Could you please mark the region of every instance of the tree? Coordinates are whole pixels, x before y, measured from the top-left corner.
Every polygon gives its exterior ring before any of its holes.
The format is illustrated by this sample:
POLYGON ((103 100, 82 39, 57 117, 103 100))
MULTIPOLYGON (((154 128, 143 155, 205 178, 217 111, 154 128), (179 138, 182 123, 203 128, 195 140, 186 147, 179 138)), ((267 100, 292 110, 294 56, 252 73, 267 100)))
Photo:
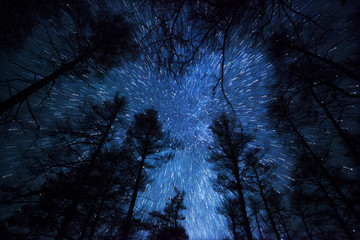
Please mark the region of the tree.
POLYGON ((251 217, 255 218, 255 221, 259 236, 261 240, 264 240, 263 232, 264 230, 264 226, 266 219, 262 216, 261 211, 263 210, 261 206, 261 201, 258 200, 258 199, 251 197, 249 199, 250 204, 250 208, 252 212, 251 217))
POLYGON ((354 238, 347 224, 347 218, 352 219, 353 224, 358 221, 358 215, 357 204, 354 200, 353 196, 345 194, 350 189, 354 188, 354 184, 346 185, 344 181, 338 181, 336 177, 339 173, 339 170, 333 167, 330 150, 325 151, 320 146, 327 147, 324 145, 312 146, 301 132, 300 128, 295 125, 295 121, 299 124, 298 120, 299 114, 310 114, 306 111, 290 114, 296 108, 291 108, 288 101, 282 96, 275 101, 272 109, 273 116, 277 116, 280 124, 283 124, 281 128, 283 132, 287 132, 292 140, 293 144, 297 144, 297 148, 295 152, 299 157, 299 169, 301 169, 301 175, 295 175, 294 179, 299 178, 303 174, 308 177, 306 181, 301 180, 301 182, 310 184, 313 188, 304 187, 304 189, 312 190, 317 189, 317 194, 320 194, 319 198, 324 201, 327 209, 332 213, 340 228, 346 235, 349 240, 354 238), (343 208, 347 209, 345 212, 343 208))
POLYGON ((236 198, 226 197, 223 202, 222 205, 217 208, 218 213, 224 216, 227 220, 228 225, 228 229, 230 229, 233 236, 233 239, 236 240, 241 239, 240 237, 242 229, 241 214, 240 204, 238 199, 236 198))
POLYGON ((184 204, 185 192, 183 191, 180 192, 177 188, 174 188, 175 192, 175 197, 170 198, 170 202, 167 202, 165 207, 163 213, 156 211, 150 213, 151 217, 155 220, 155 225, 152 227, 156 229, 154 229, 150 236, 150 239, 170 239, 178 240, 185 239, 189 239, 182 225, 179 224, 179 221, 186 219, 181 213, 181 211, 186 209, 184 204))
POLYGON ((18 104, 17 114, 22 103, 26 102, 31 115, 35 115, 31 109, 32 105, 29 101, 29 98, 42 89, 44 89, 48 97, 55 82, 59 82, 61 77, 69 77, 70 73, 74 74, 81 80, 86 82, 85 73, 92 71, 99 75, 110 68, 120 64, 131 50, 132 40, 129 26, 120 14, 105 14, 99 10, 95 12, 88 8, 81 9, 73 8, 68 8, 65 16, 63 16, 60 26, 64 28, 58 39, 53 39, 46 26, 44 27, 49 38, 52 54, 50 58, 55 60, 47 61, 43 66, 47 70, 45 74, 41 73, 41 69, 30 69, 17 63, 13 63, 24 70, 35 75, 33 80, 26 77, 13 79, 25 86, 19 91, 17 87, 8 85, 14 81, 4 81, 3 88, 8 89, 9 95, 7 99, 0 101, 0 114, 10 111, 18 104), (67 29, 67 25, 71 25, 75 30, 67 29), (48 69, 54 67, 54 71, 49 72, 48 69))
MULTIPOLYGON (((301 99, 301 106, 305 103, 315 111, 315 108, 319 113, 315 116, 319 118, 318 124, 323 119, 329 123, 333 128, 332 132, 347 148, 354 160, 360 159, 360 154, 358 151, 359 144, 354 136, 345 129, 341 123, 345 118, 343 112, 349 112, 354 104, 358 104, 360 95, 351 91, 349 86, 357 84, 357 79, 360 79, 360 75, 355 72, 348 69, 341 64, 336 62, 319 51, 326 42, 315 39, 310 39, 305 42, 298 39, 293 40, 288 37, 291 33, 284 30, 282 32, 273 34, 270 41, 271 43, 269 47, 270 53, 277 67, 281 81, 282 89, 290 89, 297 88, 296 92, 291 93, 288 91, 283 94, 291 95, 295 99, 301 99), (295 60, 290 59, 295 58, 295 60)), ((346 59, 347 65, 351 66, 354 60, 346 59)), ((292 105, 299 104, 299 101, 293 101, 292 105)), ((299 32, 302 28, 298 27, 299 32)), ((334 48, 339 47, 335 44, 334 48)))
POLYGON ((4 222, 8 232, 6 239, 29 239, 49 237, 54 238, 61 226, 61 220, 74 199, 78 199, 78 206, 72 213, 73 217, 71 221, 71 226, 68 228, 66 236, 70 235, 78 239, 91 239, 95 236, 99 237, 104 234, 100 229, 107 228, 109 223, 122 211, 120 203, 128 200, 126 193, 129 182, 128 168, 130 167, 126 162, 126 156, 124 152, 120 152, 115 150, 99 155, 100 162, 96 170, 92 173, 84 187, 86 191, 80 193, 78 190, 87 164, 80 165, 72 171, 68 172, 61 171, 56 174, 49 174, 42 185, 38 188, 36 196, 34 192, 29 202, 25 197, 20 197, 19 200, 25 200, 17 211, 4 222))
MULTIPOLYGON (((92 153, 90 158, 89 163, 85 169, 83 178, 81 180, 79 185, 78 192, 81 193, 85 190, 86 183, 91 175, 92 171, 94 171, 99 162, 98 158, 106 143, 111 135, 112 130, 119 115, 123 111, 124 105, 124 99, 120 99, 116 96, 113 103, 105 102, 102 111, 96 106, 91 110, 93 110, 92 114, 99 114, 92 117, 93 118, 97 116, 99 118, 93 120, 101 122, 96 126, 90 126, 91 130, 95 127, 99 127, 100 132, 98 141, 95 148, 92 153)), ((67 208, 58 233, 55 239, 59 240, 64 238, 71 221, 74 216, 73 214, 79 203, 79 194, 75 196, 75 197, 71 203, 71 205, 67 208)))
POLYGON ((329 20, 321 24, 326 28, 321 30, 316 26, 298 22, 288 26, 281 26, 270 35, 269 42, 269 53, 275 64, 279 80, 274 87, 274 96, 270 116, 278 120, 277 127, 282 136, 291 139, 289 146, 298 150, 293 152, 297 155, 296 160, 298 167, 294 173, 296 185, 294 200, 296 200, 294 207, 297 217, 301 220, 304 231, 308 237, 328 231, 327 223, 335 220, 333 236, 343 232, 348 239, 354 238, 351 228, 360 222, 358 200, 354 193, 358 191, 357 172, 346 174, 341 168, 345 166, 358 167, 359 151, 359 142, 356 137, 358 130, 353 123, 357 113, 352 109, 359 104, 359 94, 352 90, 352 86, 358 83, 360 74, 354 66, 359 60, 352 50, 347 53, 332 50, 341 49, 353 40, 345 34, 336 34, 343 29, 343 25, 331 25, 329 20), (305 201, 305 199, 318 197, 317 205, 305 201), (305 210, 306 207, 312 210, 312 214, 305 210), (316 226, 313 233, 309 226, 316 226), (321 133, 315 130, 321 128, 321 133))
POLYGON ((178 76, 184 73, 187 66, 200 58, 206 50, 210 50, 217 54, 220 63, 219 72, 214 83, 213 91, 219 88, 225 99, 236 115, 235 110, 231 102, 228 98, 224 87, 226 67, 227 53, 231 40, 239 35, 239 29, 243 35, 249 35, 252 43, 256 45, 260 42, 267 43, 269 37, 269 33, 273 32, 273 27, 281 24, 294 26, 296 22, 304 22, 309 25, 313 25, 324 31, 323 27, 317 21, 316 14, 310 13, 302 9, 291 1, 275 0, 257 1, 239 0, 203 0, 197 1, 191 0, 175 1, 177 0, 155 1, 150 0, 153 11, 158 16, 152 25, 144 24, 144 28, 148 29, 142 40, 150 51, 149 56, 155 56, 152 61, 160 63, 161 67, 164 67, 166 72, 172 74, 176 82, 178 76))
MULTIPOLYGON (((277 118, 277 126, 280 132, 291 135, 287 137, 290 137, 294 143, 298 143, 300 147, 299 152, 303 151, 301 155, 305 155, 308 156, 302 160, 309 161, 308 166, 313 166, 312 163, 318 168, 324 178, 330 183, 331 187, 336 193, 336 194, 352 215, 359 220, 360 216, 355 202, 351 199, 352 197, 344 193, 348 189, 343 185, 339 185, 342 183, 335 180, 334 173, 329 169, 335 169, 330 166, 336 166, 336 161, 332 160, 330 164, 331 156, 328 156, 332 150, 331 147, 332 139, 322 137, 321 139, 316 139, 319 143, 313 147, 307 138, 302 132, 307 130, 304 126, 316 122, 317 109, 312 108, 312 105, 302 105, 302 111, 299 110, 300 105, 295 106, 291 105, 297 100, 293 94, 293 91, 289 89, 282 89, 280 94, 275 97, 269 109, 269 113, 272 117, 277 118), (303 118, 304 115, 308 117, 303 118)), ((311 140, 315 140, 313 135, 311 140)), ((349 187, 353 189, 354 185, 349 187)))
POLYGON ((115 211, 119 207, 115 204, 126 199, 125 193, 129 183, 129 169, 133 169, 127 152, 117 150, 111 146, 114 141, 114 136, 121 128, 121 116, 124 110, 125 100, 116 96, 112 102, 107 101, 100 105, 90 104, 89 109, 83 110, 83 116, 79 119, 65 117, 53 130, 49 131, 50 142, 45 149, 36 151, 33 155, 33 160, 29 171, 36 179, 29 183, 38 186, 33 190, 31 188, 17 196, 7 199, 7 204, 17 204, 22 208, 7 220, 11 235, 21 233, 22 238, 30 238, 44 236, 50 236, 56 239, 64 239, 70 234, 74 236, 78 235, 78 229, 83 230, 79 238, 92 237, 99 225, 109 221, 114 217, 115 211))
POLYGON ((87 182, 87 191, 86 195, 91 195, 85 198, 85 202, 81 203, 81 206, 86 214, 81 223, 82 230, 79 239, 89 239, 102 237, 106 237, 106 234, 115 234, 108 229, 110 224, 120 217, 125 217, 123 215, 125 203, 129 201, 128 191, 131 189, 134 172, 130 170, 134 167, 130 157, 129 153, 122 150, 116 150, 116 148, 111 148, 109 151, 104 153, 99 157, 102 161, 87 182))
POLYGON ((280 234, 277 228, 273 214, 270 208, 271 203, 268 198, 269 191, 273 190, 272 183, 275 179, 272 175, 274 168, 270 168, 261 162, 260 163, 261 157, 257 156, 261 149, 255 149, 248 152, 246 156, 246 162, 245 162, 247 169, 247 173, 246 177, 251 180, 250 187, 252 192, 257 193, 260 197, 262 203, 267 216, 267 219, 270 223, 271 227, 276 239, 280 240, 281 238, 280 234))
POLYGON ((158 119, 157 113, 154 109, 149 109, 144 113, 135 115, 134 120, 127 132, 126 145, 128 147, 129 151, 133 153, 132 159, 136 164, 137 172, 135 180, 135 185, 132 191, 131 199, 126 218, 123 225, 122 239, 127 239, 131 230, 135 206, 140 186, 144 176, 144 170, 153 166, 151 160, 155 163, 165 160, 169 160, 171 156, 169 153, 170 147, 174 144, 167 133, 163 131, 162 126, 158 119))
POLYGON ((247 211, 247 205, 244 193, 244 183, 242 179, 244 171, 243 169, 246 153, 248 150, 248 144, 253 141, 253 137, 243 131, 241 124, 234 119, 230 120, 224 113, 220 117, 214 120, 210 128, 213 134, 214 139, 214 143, 211 147, 211 155, 209 161, 213 163, 216 171, 218 171, 217 180, 217 185, 225 192, 229 192, 237 198, 239 202, 242 225, 246 234, 248 240, 252 239, 251 223, 247 211))
MULTIPOLYGON (((299 178, 293 183, 294 187, 294 192, 290 195, 291 203, 290 209, 293 215, 300 220, 300 225, 298 222, 298 236, 303 237, 307 236, 311 240, 315 239, 317 237, 322 235, 324 225, 324 222, 331 222, 331 219, 326 219, 323 211, 319 211, 317 206, 318 204, 315 205, 316 199, 313 194, 309 195, 305 189, 306 185, 299 183, 304 179, 299 178)), ((293 223, 295 224, 295 220, 293 223)))
POLYGON ((297 202, 294 202, 292 207, 296 210, 304 226, 307 236, 312 235, 309 227, 315 228, 316 234, 321 235, 331 231, 333 237, 341 238, 356 239, 356 235, 351 230, 351 228, 356 226, 356 221, 347 213, 345 205, 340 201, 335 191, 324 175, 317 167, 318 166, 305 159, 310 156, 303 155, 299 157, 296 163, 297 169, 294 176, 296 180, 293 184, 295 192, 293 198, 297 202))

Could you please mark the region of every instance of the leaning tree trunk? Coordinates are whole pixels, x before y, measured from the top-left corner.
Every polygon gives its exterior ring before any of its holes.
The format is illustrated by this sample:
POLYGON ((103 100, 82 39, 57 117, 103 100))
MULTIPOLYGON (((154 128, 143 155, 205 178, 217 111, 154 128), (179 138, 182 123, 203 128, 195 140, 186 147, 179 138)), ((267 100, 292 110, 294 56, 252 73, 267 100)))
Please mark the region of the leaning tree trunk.
POLYGON ((125 240, 126 240, 129 234, 130 229, 130 225, 134 210, 135 204, 136 201, 142 175, 143 168, 145 164, 145 160, 146 156, 144 153, 141 158, 141 162, 139 167, 135 184, 134 190, 132 195, 130 204, 126 218, 123 228, 122 239, 125 240))
POLYGON ((32 84, 26 88, 11 96, 6 100, 0 103, 0 114, 8 111, 12 109, 15 105, 20 104, 33 94, 45 87, 51 83, 55 82, 55 80, 64 74, 71 70, 79 63, 83 61, 89 57, 95 50, 94 49, 90 49, 83 54, 74 59, 74 60, 63 65, 58 69, 49 75, 46 76, 42 79, 32 84))
POLYGON ((355 145, 354 146, 355 141, 354 139, 346 134, 337 122, 336 120, 330 111, 326 106, 316 95, 312 87, 311 88, 311 92, 315 101, 318 103, 323 110, 330 121, 331 123, 334 127, 343 141, 350 151, 353 156, 355 160, 360 161, 360 154, 357 149, 355 145))
POLYGON ((280 240, 281 240, 281 237, 276 227, 273 216, 270 210, 269 203, 268 205, 268 200, 266 199, 262 183, 260 180, 258 173, 255 166, 254 167, 254 171, 256 175, 256 178, 258 186, 260 190, 260 194, 262 199, 265 206, 265 209, 270 221, 272 227, 277 239, 280 240))
POLYGON ((255 219, 257 226, 260 237, 260 240, 264 240, 263 236, 262 235, 260 224, 259 220, 258 219, 258 215, 256 212, 254 215, 255 217, 255 219))
POLYGON ((91 157, 90 163, 86 169, 78 190, 78 194, 76 194, 69 207, 65 210, 65 215, 61 223, 61 225, 56 237, 55 236, 55 240, 62 240, 64 239, 69 228, 70 224, 74 217, 77 208, 80 202, 81 195, 84 191, 89 177, 91 173, 97 165, 98 159, 99 156, 107 138, 110 132, 111 128, 115 121, 118 114, 122 108, 122 104, 117 104, 116 107, 103 135, 94 153, 91 157))
POLYGON ((337 209, 336 204, 333 199, 329 196, 329 194, 326 189, 324 185, 322 184, 320 179, 316 176, 316 180, 326 199, 335 216, 335 218, 339 224, 341 228, 349 240, 355 240, 355 239, 347 225, 343 218, 341 216, 338 210, 337 209))
POLYGON ((353 79, 357 81, 360 81, 360 76, 354 72, 350 70, 338 63, 334 62, 334 61, 327 58, 321 56, 317 54, 304 49, 301 47, 294 45, 289 45, 288 48, 296 51, 319 61, 324 63, 342 73, 348 77, 353 79))
POLYGON ((233 172, 236 182, 237 186, 237 190, 240 203, 240 207, 243 218, 244 226, 243 226, 248 240, 252 240, 253 239, 252 236, 251 228, 249 218, 247 214, 246 205, 243 193, 243 188, 240 179, 239 173, 239 169, 237 164, 237 160, 233 159, 233 166, 234 170, 233 172))
POLYGON ((336 181, 333 178, 328 171, 323 165, 321 161, 316 155, 309 145, 308 145, 306 141, 302 135, 298 130, 292 121, 287 116, 286 119, 291 126, 294 131, 299 138, 304 147, 306 148, 315 162, 316 164, 334 189, 337 194, 339 195, 340 199, 349 210, 357 219, 359 222, 360 220, 360 215, 353 205, 347 198, 336 181))
POLYGON ((106 187, 101 196, 101 200, 100 204, 101 205, 96 208, 94 207, 89 213, 85 226, 86 227, 84 232, 82 234, 77 240, 83 240, 86 236, 87 230, 87 226, 91 225, 90 226, 90 233, 89 233, 87 238, 88 240, 92 240, 96 230, 97 226, 98 223, 106 201, 108 197, 108 194, 110 190, 111 180, 112 180, 115 173, 115 169, 112 169, 111 175, 110 175, 109 179, 105 182, 106 187), (90 223, 90 219, 92 215, 94 215, 96 216, 94 220, 90 223))
POLYGON ((299 213, 300 216, 306 232, 310 240, 313 240, 313 238, 307 223, 306 220, 305 213, 301 208, 301 203, 298 199, 294 200, 296 201, 296 208, 299 213))

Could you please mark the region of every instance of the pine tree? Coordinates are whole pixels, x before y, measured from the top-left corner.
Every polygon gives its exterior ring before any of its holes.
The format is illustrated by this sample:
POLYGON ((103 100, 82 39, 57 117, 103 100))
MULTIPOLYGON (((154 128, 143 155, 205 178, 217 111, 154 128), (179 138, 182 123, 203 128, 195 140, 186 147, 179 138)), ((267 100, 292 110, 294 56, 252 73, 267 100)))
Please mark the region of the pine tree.
POLYGON ((180 192, 177 188, 174 188, 175 192, 175 197, 170 198, 170 202, 167 202, 165 207, 162 213, 157 211, 149 213, 156 222, 154 228, 155 228, 150 236, 150 239, 158 240, 162 239, 184 240, 189 238, 186 233, 185 230, 181 224, 180 225, 178 221, 185 220, 185 216, 181 214, 181 211, 186 209, 184 204, 185 192, 183 191, 180 192))
POLYGON ((125 144, 133 155, 132 159, 136 164, 137 171, 134 188, 132 190, 131 199, 126 218, 123 225, 122 234, 122 239, 128 239, 130 233, 133 227, 132 220, 133 222, 134 210, 140 187, 143 183, 143 179, 147 168, 153 167, 151 160, 156 163, 168 160, 172 157, 169 153, 170 147, 174 144, 170 139, 168 134, 164 132, 161 123, 159 122, 157 113, 154 109, 149 109, 144 113, 134 115, 134 121, 128 130, 125 144))
POLYGON ((222 191, 226 194, 232 193, 238 199, 242 224, 244 231, 248 240, 252 240, 253 239, 250 220, 247 208, 247 203, 245 197, 244 181, 242 179, 245 161, 246 153, 249 150, 248 145, 254 138, 249 134, 244 132, 241 126, 241 122, 236 122, 235 118, 231 120, 224 114, 214 120, 212 125, 210 128, 213 134, 214 139, 214 143, 211 147, 211 156, 209 161, 213 163, 215 169, 218 173, 217 178, 217 184, 219 189, 223 189, 222 191))
MULTIPOLYGON (((121 129, 121 116, 124 111, 125 100, 116 96, 113 101, 108 101, 98 105, 90 104, 88 109, 83 109, 83 115, 80 119, 66 117, 48 133, 50 144, 36 150, 32 155, 32 163, 29 169, 35 179, 29 182, 32 187, 21 191, 9 198, 5 195, 6 205, 18 206, 18 210, 5 221, 7 235, 14 238, 29 239, 48 237, 59 239, 64 239, 70 235, 76 237, 93 236, 100 225, 110 221, 115 213, 114 210, 118 208, 117 203, 126 199, 125 193, 129 183, 129 172, 132 168, 128 153, 111 146, 114 142, 114 134, 121 129), (80 228, 82 232, 78 236, 80 228)), ((3 190, 11 191, 11 187, 3 190)))

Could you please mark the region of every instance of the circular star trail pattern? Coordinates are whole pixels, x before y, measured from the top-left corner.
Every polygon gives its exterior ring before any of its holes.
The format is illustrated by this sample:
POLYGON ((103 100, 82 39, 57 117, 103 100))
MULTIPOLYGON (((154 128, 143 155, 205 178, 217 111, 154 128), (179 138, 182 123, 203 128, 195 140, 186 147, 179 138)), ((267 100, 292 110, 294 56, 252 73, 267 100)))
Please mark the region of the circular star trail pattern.
MULTIPOLYGON (((191 239, 219 239, 232 235, 227 230, 225 219, 217 213, 216 209, 221 203, 223 197, 212 189, 212 180, 217 176, 208 162, 208 149, 212 142, 212 136, 209 128, 214 118, 225 112, 229 114, 233 114, 232 110, 223 95, 220 84, 214 91, 213 89, 220 75, 222 55, 220 50, 208 50, 205 45, 202 50, 203 54, 202 59, 197 59, 187 68, 185 73, 175 80, 170 75, 159 69, 153 58, 148 55, 141 56, 136 60, 125 63, 121 66, 110 71, 103 80, 89 79, 92 88, 80 81, 65 81, 54 88, 51 99, 45 102, 45 107, 50 110, 43 113, 41 117, 46 121, 51 121, 65 112, 76 114, 78 107, 89 98, 100 102, 107 99, 112 99, 115 93, 126 97, 128 104, 127 118, 130 122, 134 114, 142 112, 148 108, 153 108, 159 112, 159 117, 164 126, 165 130, 170 132, 171 136, 181 142, 182 147, 175 151, 174 159, 167 163, 162 164, 160 168, 146 171, 153 181, 147 185, 144 193, 138 197, 137 203, 138 209, 149 211, 162 210, 169 198, 174 195, 173 187, 186 191, 185 203, 188 208, 183 212, 186 218, 182 223, 191 239)), ((271 128, 266 115, 266 105, 270 99, 270 87, 273 82, 273 67, 259 46, 255 45, 248 36, 243 36, 240 30, 231 32, 225 55, 224 89, 227 96, 246 130, 255 134, 256 138, 254 145, 267 146, 271 149, 263 159, 266 162, 280 167, 277 173, 283 181, 277 183, 279 188, 286 184, 287 172, 291 165, 278 140, 274 136, 275 130, 271 128)), ((8 162, 18 163, 16 154, 19 150, 17 145, 8 144, 6 148, 6 157, 8 162)), ((45 45, 44 35, 35 35, 30 43, 33 50, 45 45)), ((133 11, 138 22, 146 22, 151 20, 151 12, 133 11)), ((31 55, 21 59, 30 66, 37 66, 31 55)), ((115 5, 108 4, 113 9, 120 9, 128 6, 124 3, 119 2, 115 5)), ((36 53, 47 58, 47 51, 43 49, 36 53)), ((145 35, 145 30, 140 27, 137 31, 140 36, 145 35)), ((8 170, 4 176, 9 176, 8 170)), ((142 217, 146 219, 146 214, 142 217)))
MULTIPOLYGON (((221 203, 222 197, 212 189, 212 181, 216 176, 207 160, 208 156, 208 149, 212 141, 212 136, 209 128, 213 119, 223 112, 233 114, 221 91, 220 86, 214 93, 213 88, 216 83, 220 67, 221 53, 217 52, 206 53, 200 61, 190 67, 185 75, 176 81, 165 75, 157 74, 155 63, 145 61, 128 64, 112 71, 106 81, 110 87, 104 87, 98 95, 108 94, 112 96, 116 91, 125 96, 130 105, 130 116, 151 107, 155 108, 159 113, 160 120, 164 125, 165 130, 170 132, 173 137, 181 141, 183 147, 175 152, 174 160, 162 165, 159 169, 148 171, 154 181, 147 185, 145 193, 139 198, 138 202, 146 211, 161 210, 170 197, 174 194, 173 186, 187 192, 185 203, 188 209, 184 212, 186 219, 182 222, 191 239, 219 239, 231 235, 226 229, 226 220, 216 212, 216 207, 221 203)), ((268 126, 266 114, 266 105, 269 99, 269 88, 272 83, 272 67, 264 55, 249 42, 243 39, 233 39, 226 53, 226 68, 224 80, 225 92, 233 105, 245 129, 256 134, 257 140, 254 144, 260 146, 271 145, 272 151, 263 159, 271 164, 281 164, 284 169, 279 170, 279 176, 286 175, 286 170, 291 164, 286 161, 286 157, 277 141, 273 136, 274 131, 268 126)))

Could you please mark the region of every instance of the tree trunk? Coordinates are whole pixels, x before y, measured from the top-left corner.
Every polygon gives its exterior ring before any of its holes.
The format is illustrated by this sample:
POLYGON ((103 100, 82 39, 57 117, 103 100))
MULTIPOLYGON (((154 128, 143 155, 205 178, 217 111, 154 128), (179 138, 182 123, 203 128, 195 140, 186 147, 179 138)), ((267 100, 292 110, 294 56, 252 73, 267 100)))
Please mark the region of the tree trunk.
MULTIPOLYGON (((98 222, 106 200, 107 198, 108 192, 110 191, 110 187, 109 186, 112 179, 114 175, 115 171, 115 169, 114 168, 110 176, 110 177, 106 183, 107 188, 105 188, 105 189, 101 195, 102 195, 100 206, 96 208, 95 207, 90 211, 89 216, 91 216, 95 213, 96 216, 94 220, 90 223, 90 219, 89 217, 86 226, 89 225, 90 225, 90 232, 88 236, 88 240, 90 240, 92 239, 96 229, 97 225, 98 222)), ((82 234, 78 240, 83 240, 85 237, 86 232, 83 234, 82 234)), ((96 204, 97 203, 93 204, 96 205, 96 204)))
POLYGON ((327 192, 324 185, 323 185, 320 180, 316 175, 317 184, 318 182, 319 186, 323 193, 330 207, 334 213, 336 219, 340 225, 341 229, 342 229, 349 240, 355 240, 351 232, 348 228, 347 225, 344 220, 341 216, 339 212, 337 210, 336 205, 333 199, 331 199, 331 198, 327 192))
POLYGON ((247 214, 246 205, 243 193, 243 188, 240 179, 239 173, 239 169, 237 163, 237 159, 233 159, 234 175, 236 181, 237 187, 238 197, 239 195, 240 207, 241 211, 244 221, 244 226, 243 226, 248 240, 252 240, 253 239, 252 236, 251 228, 249 219, 247 214))
POLYGON ((280 209, 276 206, 276 208, 278 212, 280 222, 282 225, 284 229, 288 240, 291 240, 290 234, 285 220, 284 219, 280 209))
POLYGON ((1 114, 12 109, 16 104, 20 104, 25 101, 28 97, 46 86, 51 83, 52 83, 59 77, 75 67, 77 64, 85 60, 93 51, 94 50, 89 50, 91 51, 88 51, 84 54, 79 56, 72 61, 63 65, 58 69, 49 75, 38 81, 32 84, 26 88, 20 91, 14 95, 9 97, 8 99, 0 103, 0 114, 1 114))
POLYGON ((83 240, 85 238, 87 231, 88 228, 90 224, 91 218, 95 210, 95 207, 96 203, 94 203, 92 207, 91 208, 91 209, 87 215, 84 226, 83 231, 82 230, 80 237, 76 240, 83 240))
POLYGON ((331 176, 327 170, 323 165, 321 161, 312 150, 302 135, 297 129, 291 120, 287 117, 286 118, 287 120, 293 129, 294 131, 301 141, 303 145, 308 151, 315 162, 316 164, 334 189, 337 194, 339 195, 340 199, 354 216, 360 221, 360 215, 344 194, 340 188, 338 184, 331 176))
MULTIPOLYGON (((103 194, 100 205, 97 210, 95 214, 96 214, 96 216, 93 222, 91 223, 90 227, 90 231, 88 239, 91 240, 93 237, 94 236, 97 225, 98 222, 102 211, 106 200, 107 200, 108 194, 110 190, 110 186, 108 189, 107 187, 103 194)), ((107 186, 111 185, 111 180, 112 180, 115 173, 115 169, 114 168, 110 177, 107 182, 107 186)))
POLYGON ((233 236, 233 240, 238 240, 236 230, 236 219, 232 216, 230 216, 231 220, 231 229, 233 236))
POLYGON ((312 87, 311 86, 311 90, 313 97, 323 110, 330 121, 336 130, 343 141, 350 151, 353 156, 355 160, 360 161, 360 155, 358 151, 357 150, 356 146, 353 145, 356 141, 349 136, 345 134, 345 133, 338 123, 337 122, 334 117, 326 106, 315 94, 312 87))
POLYGON ((126 240, 129 234, 131 220, 133 215, 135 204, 139 188, 142 175, 143 168, 145 164, 145 160, 146 156, 144 153, 141 158, 141 162, 139 167, 135 184, 134 190, 132 195, 130 204, 126 219, 123 228, 122 239, 125 240, 126 240))
POLYGON ((305 228, 305 230, 310 240, 313 240, 313 238, 306 222, 305 215, 304 211, 301 208, 301 203, 298 199, 294 200, 296 201, 296 205, 295 206, 297 210, 298 211, 301 218, 303 224, 305 228))
POLYGON ((98 160, 98 156, 100 155, 102 148, 109 134, 111 128, 118 114, 122 107, 123 106, 119 104, 111 117, 110 121, 107 126, 105 131, 94 153, 91 158, 90 162, 85 172, 82 180, 79 187, 78 194, 75 195, 73 200, 70 206, 66 209, 65 214, 55 240, 60 240, 64 239, 68 230, 70 224, 73 218, 80 201, 81 195, 84 191, 87 181, 91 173, 97 164, 98 160))
POLYGON ((320 61, 326 64, 342 73, 351 78, 357 81, 360 81, 360 76, 350 70, 335 62, 331 60, 316 54, 302 48, 298 46, 294 45, 289 45, 288 48, 304 54, 320 61))
POLYGON ((261 240, 264 240, 262 234, 259 221, 258 218, 257 213, 253 214, 255 215, 255 219, 258 229, 258 230, 260 237, 261 240))
POLYGON ((262 183, 259 178, 259 176, 257 172, 255 165, 253 168, 256 175, 256 178, 258 186, 260 190, 260 194, 265 206, 265 209, 270 221, 272 227, 277 239, 280 240, 281 240, 280 234, 279 233, 276 227, 276 225, 268 204, 268 202, 265 196, 262 183))

